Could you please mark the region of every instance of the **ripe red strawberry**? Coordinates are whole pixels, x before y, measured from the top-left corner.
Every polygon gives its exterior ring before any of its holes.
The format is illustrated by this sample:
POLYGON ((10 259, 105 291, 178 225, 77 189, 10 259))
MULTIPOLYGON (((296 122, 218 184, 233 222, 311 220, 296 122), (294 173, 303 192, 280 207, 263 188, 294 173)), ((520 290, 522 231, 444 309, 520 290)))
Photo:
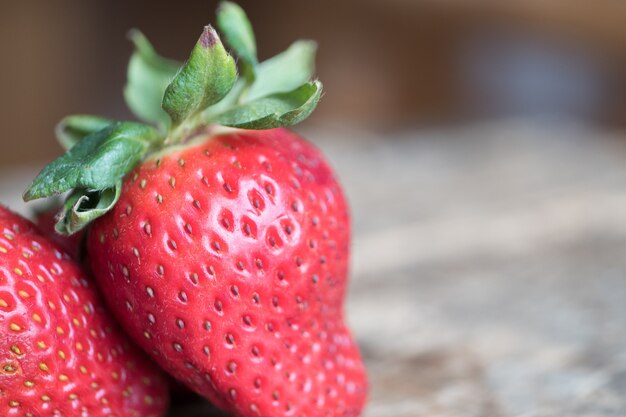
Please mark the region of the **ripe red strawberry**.
POLYGON ((163 377, 119 330, 103 307, 96 292, 75 263, 35 229, 33 224, 0 206, 0 343, 0 416, 96 416, 139 417, 164 415, 167 404, 167 389, 163 377))
POLYGON ((129 332, 167 371, 222 407, 242 415, 357 415, 363 404, 365 393, 364 369, 357 349, 343 321, 342 304, 346 287, 349 243, 349 220, 345 200, 333 174, 318 151, 286 129, 253 132, 237 131, 204 139, 201 143, 144 161, 124 183, 121 196, 113 210, 93 223, 87 239, 92 268, 114 311, 129 332))
POLYGON ((57 131, 69 151, 44 169, 24 195, 27 200, 72 190, 56 228, 71 234, 93 221, 86 237, 91 267, 112 309, 132 337, 175 377, 222 408, 241 416, 359 416, 366 398, 366 374, 357 348, 344 322, 343 305, 348 277, 350 221, 344 197, 332 171, 317 149, 282 127, 296 124, 311 113, 321 97, 322 83, 312 80, 314 43, 297 41, 288 50, 262 63, 257 62, 255 40, 243 11, 232 3, 223 3, 217 20, 230 46, 239 57, 241 77, 238 81, 235 64, 212 27, 207 25, 184 66, 158 56, 142 34, 132 32, 137 50, 131 59, 125 96, 130 107, 140 118, 155 123, 158 128, 131 122, 113 122, 97 117, 74 116, 64 120, 57 131))
POLYGON ((80 255, 81 242, 84 236, 84 233, 77 233, 67 236, 56 233, 54 227, 56 220, 56 215, 59 209, 58 207, 54 206, 49 208, 35 212, 35 217, 34 221, 37 227, 42 233, 59 246, 74 259, 79 261, 80 255))

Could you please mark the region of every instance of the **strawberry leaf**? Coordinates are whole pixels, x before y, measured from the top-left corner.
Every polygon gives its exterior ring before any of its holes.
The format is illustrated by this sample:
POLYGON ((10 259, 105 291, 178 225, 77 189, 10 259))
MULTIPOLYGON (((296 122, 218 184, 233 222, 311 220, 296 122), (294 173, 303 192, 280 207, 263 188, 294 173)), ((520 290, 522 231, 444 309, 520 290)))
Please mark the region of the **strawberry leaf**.
POLYGON ((222 125, 250 129, 268 129, 289 126, 298 123, 308 117, 315 108, 320 98, 322 90, 322 83, 318 81, 312 81, 304 84, 292 91, 272 94, 237 106, 215 117, 215 121, 222 125))
POLYGON ((25 201, 47 197, 65 192, 76 188, 90 190, 104 190, 115 186, 125 174, 131 170, 152 147, 159 145, 162 141, 157 131, 153 127, 131 122, 116 122, 103 129, 89 135, 78 142, 62 156, 48 165, 43 169, 23 195, 25 201))
POLYGON ((127 105, 138 118, 146 122, 153 123, 163 130, 169 126, 170 120, 168 115, 161 107, 164 91, 182 64, 176 61, 160 57, 148 40, 141 32, 135 29, 129 32, 129 37, 135 46, 135 51, 130 60, 127 73, 127 83, 124 90, 124 95, 127 105))
POLYGON ((234 87, 221 101, 210 107, 204 113, 204 120, 211 120, 215 115, 223 113, 239 103, 245 103, 271 94, 290 91, 307 82, 313 77, 316 43, 312 41, 300 40, 295 42, 286 50, 259 64, 257 68, 257 78, 253 85, 247 90, 247 82, 242 79, 237 80, 234 87))
POLYGON ((209 24, 204 30, 191 53, 190 57, 171 82, 166 88, 162 104, 163 109, 169 114, 174 125, 179 125, 184 121, 209 106, 219 101, 232 89, 237 77, 235 62, 231 56, 227 53, 214 29, 209 24))
POLYGON ((58 141, 65 150, 69 149, 86 136, 102 129, 113 123, 112 120, 100 116, 88 115, 72 115, 64 118, 58 123, 55 129, 55 133, 58 141))
POLYGON ((70 235, 79 231, 92 221, 108 212, 117 202, 121 193, 122 183, 120 181, 112 187, 97 191, 92 191, 84 189, 77 189, 72 192, 66 200, 55 225, 55 229, 59 234, 66 235, 70 235))
POLYGON ((261 63, 258 67, 256 80, 247 92, 245 98, 247 102, 273 93, 290 91, 312 79, 315 69, 315 55, 317 47, 315 41, 305 40, 298 40, 291 45, 288 49, 261 63))
POLYGON ((256 76, 256 65, 258 64, 256 42, 253 30, 250 22, 242 8, 236 4, 228 1, 225 1, 220 4, 217 14, 217 24, 226 42, 232 49, 234 53, 239 59, 239 66, 243 75, 248 83, 252 83, 256 76))

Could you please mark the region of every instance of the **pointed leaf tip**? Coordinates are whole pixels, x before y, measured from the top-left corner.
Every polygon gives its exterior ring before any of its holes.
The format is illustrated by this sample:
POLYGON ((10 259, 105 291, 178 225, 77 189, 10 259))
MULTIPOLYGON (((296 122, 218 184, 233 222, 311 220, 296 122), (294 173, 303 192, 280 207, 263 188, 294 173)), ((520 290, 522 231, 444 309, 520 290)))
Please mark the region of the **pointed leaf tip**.
POLYGON ((211 25, 206 25, 200 38, 200 42, 202 46, 206 48, 210 48, 214 46, 218 42, 219 38, 215 30, 211 25))
POLYGON ((214 29, 208 24, 204 29, 189 58, 165 90, 162 102, 162 108, 169 114, 174 126, 180 125, 183 121, 203 110, 207 107, 218 102, 232 89, 237 77, 236 65, 233 58, 227 53, 214 29))
POLYGON ((318 104, 323 88, 322 83, 318 81, 310 81, 291 91, 272 94, 234 107, 215 117, 217 123, 227 126, 249 129, 269 129, 294 125, 308 117, 318 104))
POLYGON ((245 98, 246 101, 252 101, 267 95, 282 92, 290 91, 312 79, 315 71, 315 56, 317 48, 316 42, 309 40, 299 40, 294 42, 284 51, 259 64, 257 68, 257 79, 247 92, 245 98))

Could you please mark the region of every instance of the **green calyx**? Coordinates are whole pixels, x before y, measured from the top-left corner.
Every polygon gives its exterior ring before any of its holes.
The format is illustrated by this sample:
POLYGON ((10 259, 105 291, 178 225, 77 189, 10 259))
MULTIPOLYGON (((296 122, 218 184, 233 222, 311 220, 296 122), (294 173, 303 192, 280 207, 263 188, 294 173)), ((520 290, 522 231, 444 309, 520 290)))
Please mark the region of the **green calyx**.
POLYGON ((238 62, 228 53, 216 31, 209 25, 205 27, 185 64, 159 56, 145 36, 135 29, 128 35, 136 48, 130 59, 124 96, 131 111, 143 122, 117 122, 99 116, 77 115, 66 117, 56 126, 56 136, 66 153, 43 169, 23 195, 25 201, 68 193, 56 226, 60 234, 73 234, 111 209, 119 198, 123 177, 148 155, 169 145, 183 142, 201 127, 213 124, 246 129, 268 129, 293 125, 307 118, 315 108, 322 93, 322 83, 313 79, 316 44, 311 41, 296 41, 285 51, 263 62, 258 61, 255 37, 245 13, 238 5, 225 1, 218 7, 217 26, 238 62), (238 78, 237 65, 242 76, 238 78))

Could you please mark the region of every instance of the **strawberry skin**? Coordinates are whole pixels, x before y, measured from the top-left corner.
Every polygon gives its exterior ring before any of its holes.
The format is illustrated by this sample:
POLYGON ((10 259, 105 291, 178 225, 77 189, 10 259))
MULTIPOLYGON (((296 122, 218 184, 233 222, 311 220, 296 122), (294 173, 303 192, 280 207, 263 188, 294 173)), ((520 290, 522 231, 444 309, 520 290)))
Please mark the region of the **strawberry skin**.
POLYGON ((366 373, 357 347, 343 320, 343 303, 347 284, 350 226, 346 202, 330 168, 317 149, 286 129, 246 131, 233 129, 147 159, 126 177, 120 198, 114 209, 93 223, 86 240, 92 267, 112 309, 132 337, 170 373, 221 408, 241 416, 358 416, 365 402, 367 388, 366 373))
POLYGON ((163 416, 167 406, 167 387, 163 377, 140 351, 120 331, 103 305, 96 291, 75 263, 53 243, 38 232, 33 224, 0 206, 0 337, 0 416, 44 416, 132 417, 163 416))
POLYGON ((34 221, 40 232, 53 241, 75 260, 79 260, 81 243, 84 233, 80 232, 69 236, 60 235, 55 230, 56 215, 60 208, 54 206, 45 210, 36 212, 34 221))

